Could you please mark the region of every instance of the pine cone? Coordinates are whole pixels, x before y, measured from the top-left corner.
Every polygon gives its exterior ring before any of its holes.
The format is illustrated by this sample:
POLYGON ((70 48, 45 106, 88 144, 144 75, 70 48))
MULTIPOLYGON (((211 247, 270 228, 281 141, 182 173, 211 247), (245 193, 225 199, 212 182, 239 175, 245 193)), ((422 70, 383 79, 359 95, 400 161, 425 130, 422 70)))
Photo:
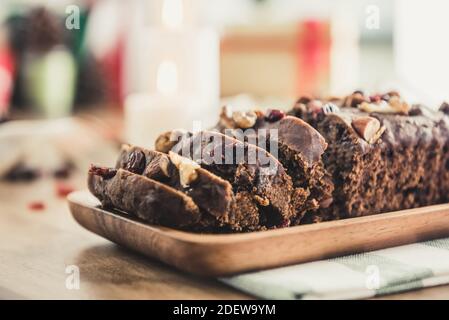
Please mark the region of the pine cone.
POLYGON ((28 16, 26 30, 26 44, 28 49, 32 51, 37 51, 44 52, 49 50, 56 45, 62 43, 63 39, 63 27, 61 21, 49 11, 41 6, 31 11, 28 16))

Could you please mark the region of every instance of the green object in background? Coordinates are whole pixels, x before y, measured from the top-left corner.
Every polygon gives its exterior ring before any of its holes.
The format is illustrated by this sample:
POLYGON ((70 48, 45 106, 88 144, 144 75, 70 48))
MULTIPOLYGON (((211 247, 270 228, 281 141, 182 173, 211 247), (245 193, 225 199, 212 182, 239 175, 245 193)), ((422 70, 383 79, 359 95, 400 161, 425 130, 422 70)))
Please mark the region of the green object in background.
POLYGON ((71 52, 63 47, 57 47, 45 53, 31 53, 25 59, 25 84, 29 102, 41 112, 45 117, 50 118, 61 117, 70 115, 73 107, 75 91, 76 69, 76 62, 71 52))
POLYGON ((81 10, 80 13, 80 29, 78 30, 72 30, 75 34, 74 36, 73 51, 78 60, 84 59, 85 56, 87 52, 85 41, 86 28, 88 20, 89 14, 90 13, 86 10, 81 10))

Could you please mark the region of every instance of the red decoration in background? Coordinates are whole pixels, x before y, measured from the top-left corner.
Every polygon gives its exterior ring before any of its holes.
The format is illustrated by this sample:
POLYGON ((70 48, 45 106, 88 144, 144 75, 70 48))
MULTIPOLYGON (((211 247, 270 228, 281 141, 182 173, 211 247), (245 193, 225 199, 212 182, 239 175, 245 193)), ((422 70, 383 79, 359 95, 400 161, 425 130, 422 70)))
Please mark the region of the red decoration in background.
POLYGON ((116 45, 114 49, 109 52, 103 57, 101 62, 105 76, 105 78, 107 89, 106 91, 108 95, 107 98, 115 105, 122 105, 124 97, 123 86, 123 73, 124 45, 124 40, 123 35, 120 35, 116 45))
POLYGON ((75 190, 74 189, 72 186, 61 182, 57 182, 56 185, 56 193, 58 197, 64 198, 70 193, 75 190))
POLYGON ((15 70, 15 59, 13 54, 11 50, 7 47, 0 47, 0 118, 5 115, 8 111, 13 88, 13 81, 15 70))
POLYGON ((320 88, 322 91, 329 70, 330 60, 330 41, 328 24, 315 20, 309 20, 299 24, 299 27, 297 47, 298 53, 298 81, 297 88, 298 94, 308 94, 315 95, 319 94, 320 88))

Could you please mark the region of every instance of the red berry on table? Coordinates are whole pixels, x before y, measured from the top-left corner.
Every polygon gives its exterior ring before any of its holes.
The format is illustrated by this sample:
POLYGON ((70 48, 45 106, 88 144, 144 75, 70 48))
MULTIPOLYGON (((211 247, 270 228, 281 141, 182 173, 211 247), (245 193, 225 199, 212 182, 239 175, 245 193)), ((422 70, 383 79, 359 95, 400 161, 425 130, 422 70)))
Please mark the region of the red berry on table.
POLYGON ((44 203, 40 201, 33 201, 35 202, 31 202, 28 206, 30 210, 37 211, 41 211, 45 209, 46 207, 44 203))

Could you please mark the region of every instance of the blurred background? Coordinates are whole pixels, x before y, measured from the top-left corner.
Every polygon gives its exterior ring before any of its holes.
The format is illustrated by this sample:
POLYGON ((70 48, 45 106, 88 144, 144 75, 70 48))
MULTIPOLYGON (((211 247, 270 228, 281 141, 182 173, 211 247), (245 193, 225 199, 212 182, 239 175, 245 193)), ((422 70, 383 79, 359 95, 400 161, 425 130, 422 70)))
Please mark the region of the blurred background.
POLYGON ((202 128, 214 125, 221 105, 228 104, 236 108, 273 108, 288 109, 299 95, 306 94, 321 96, 349 94, 357 88, 373 93, 392 89, 399 90, 412 102, 422 102, 435 107, 449 96, 449 43, 444 38, 449 29, 445 16, 449 9, 449 2, 442 0, 323 0, 307 1, 285 0, 72 0, 2 0, 0 7, 0 117, 0 154, 2 161, 0 176, 27 172, 31 162, 36 167, 48 162, 48 168, 73 167, 74 157, 84 164, 106 154, 98 145, 110 145, 112 149, 122 141, 151 146, 158 133, 177 127, 191 128, 193 121, 200 120, 202 128))

